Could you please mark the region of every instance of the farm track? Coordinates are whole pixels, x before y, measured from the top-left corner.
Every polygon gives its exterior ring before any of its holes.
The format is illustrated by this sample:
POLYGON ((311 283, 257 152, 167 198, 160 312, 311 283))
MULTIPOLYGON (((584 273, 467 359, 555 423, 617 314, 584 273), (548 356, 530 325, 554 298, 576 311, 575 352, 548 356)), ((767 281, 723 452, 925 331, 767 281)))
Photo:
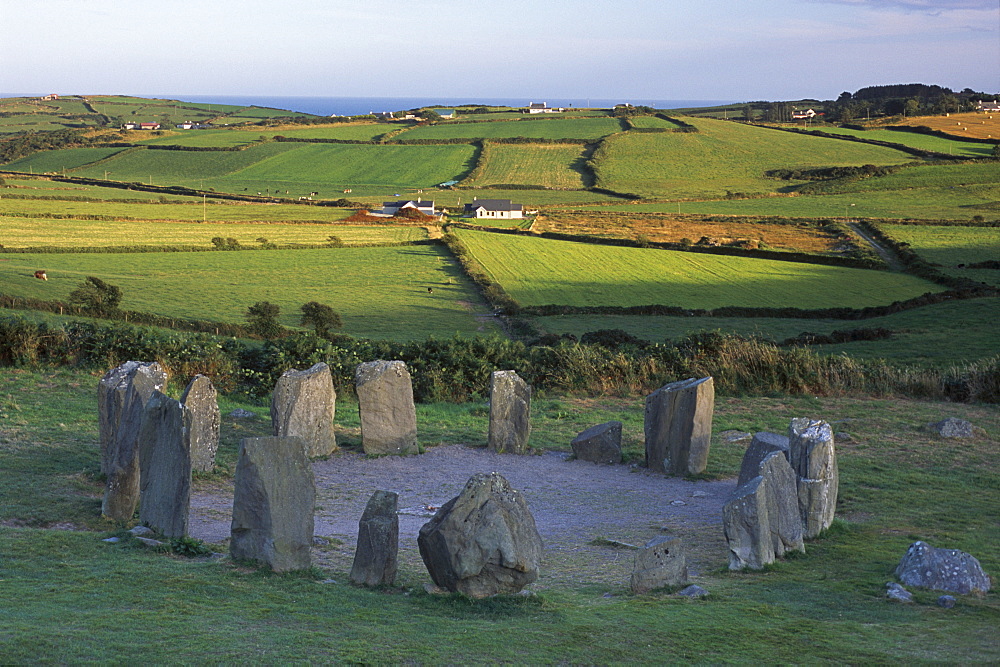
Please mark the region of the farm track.
POLYGON ((903 271, 905 267, 895 254, 888 249, 878 243, 875 239, 865 232, 855 223, 847 222, 847 226, 872 247, 875 251, 886 263, 892 271, 903 271))

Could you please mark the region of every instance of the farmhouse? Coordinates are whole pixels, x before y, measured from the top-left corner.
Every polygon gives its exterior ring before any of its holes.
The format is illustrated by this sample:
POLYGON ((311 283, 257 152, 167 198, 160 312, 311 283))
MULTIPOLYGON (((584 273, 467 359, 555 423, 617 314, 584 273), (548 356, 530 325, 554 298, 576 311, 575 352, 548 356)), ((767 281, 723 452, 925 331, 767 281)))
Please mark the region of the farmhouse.
POLYGON ((519 219, 524 217, 524 213, 523 206, 515 204, 510 200, 502 199, 474 199, 473 203, 465 204, 463 217, 519 219))
POLYGON ((533 102, 522 110, 523 113, 533 114, 544 113, 557 113, 562 112, 566 109, 562 108, 548 107, 546 102, 537 103, 533 102))
POLYGON ((810 119, 815 117, 819 114, 812 109, 806 110, 793 110, 791 114, 791 119, 810 119))
POLYGON ((413 209, 425 215, 431 216, 435 215, 434 206, 434 201, 424 202, 419 199, 417 200, 406 200, 383 202, 383 207, 381 213, 388 216, 393 216, 405 209, 413 209))
POLYGON ((136 129, 145 130, 157 130, 161 128, 160 123, 152 122, 142 123, 129 122, 122 124, 121 129, 126 130, 132 130, 136 129))
POLYGON ((375 116, 376 118, 385 120, 394 119, 394 112, 371 112, 370 116, 371 115, 375 116))
POLYGON ((46 95, 41 97, 40 100, 45 101, 54 101, 59 99, 59 95, 54 93, 52 94, 46 95))
POLYGON ((983 112, 1000 112, 1000 104, 997 100, 989 101, 983 101, 981 100, 977 102, 976 111, 983 112))
POLYGON ((210 129, 214 126, 208 123, 204 123, 185 122, 174 125, 178 129, 210 129))

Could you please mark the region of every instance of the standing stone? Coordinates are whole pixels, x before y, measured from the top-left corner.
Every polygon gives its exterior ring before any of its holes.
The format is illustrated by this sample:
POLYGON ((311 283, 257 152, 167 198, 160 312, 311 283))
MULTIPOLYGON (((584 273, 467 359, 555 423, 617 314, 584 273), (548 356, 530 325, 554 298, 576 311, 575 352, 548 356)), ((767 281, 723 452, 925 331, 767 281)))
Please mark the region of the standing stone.
POLYGON ((911 545, 895 570, 895 574, 900 581, 907 585, 961 594, 984 594, 991 589, 990 579, 977 559, 969 554, 955 549, 935 548, 922 541, 917 541, 911 545))
POLYGON ((313 472, 305 453, 305 444, 299 436, 247 438, 241 441, 234 482, 234 499, 231 532, 230 554, 234 559, 259 561, 279 572, 310 568, 310 548, 313 542, 315 491, 313 472))
POLYGON ((634 566, 630 582, 631 589, 634 593, 643 594, 658 588, 683 585, 688 582, 688 573, 685 553, 680 537, 657 536, 636 552, 634 566))
POLYGON ((162 389, 166 383, 166 373, 159 364, 129 361, 108 372, 99 383, 98 394, 99 423, 101 446, 101 469, 107 479, 102 505, 102 514, 112 520, 127 521, 132 519, 139 499, 140 487, 140 473, 138 447, 138 438, 144 406, 154 392, 162 389))
POLYGON ((415 406, 414 405, 411 378, 404 362, 378 360, 361 364, 356 368, 355 380, 361 424, 363 450, 365 454, 418 454, 415 406))
POLYGON ((797 475, 798 500, 804 534, 807 539, 815 537, 831 525, 835 515, 839 484, 839 475, 832 429, 827 422, 802 418, 791 419, 789 430, 789 456, 791 464, 797 475))
POLYGON ((329 366, 321 362, 304 371, 290 370, 284 372, 279 379, 273 392, 270 411, 274 436, 300 436, 305 443, 307 457, 327 456, 337 450, 334 426, 336 395, 329 366))
POLYGON ((522 495, 511 488, 506 479, 497 473, 473 475, 459 495, 442 506, 431 520, 419 529, 418 541, 420 554, 435 584, 447 590, 479 598, 501 593, 515 593, 537 579, 542 555, 542 542, 533 518, 522 495))
POLYGON ((191 416, 183 404, 156 391, 145 406, 139 434, 140 486, 140 522, 167 537, 181 537, 187 534, 191 491, 192 463, 189 437, 191 416))
POLYGON ((730 569, 735 570, 746 568, 759 569, 791 550, 804 552, 803 533, 798 507, 795 475, 781 451, 774 451, 766 456, 759 466, 759 474, 737 488, 729 502, 723 508, 724 531, 730 551, 730 569))
POLYGON ((190 444, 190 453, 193 471, 208 472, 213 470, 219 443, 221 415, 218 405, 217 392, 210 379, 206 376, 198 374, 189 382, 180 400, 190 418, 188 437, 190 444))
POLYGON ((490 387, 490 415, 488 441, 488 449, 493 452, 522 454, 527 452, 530 432, 530 407, 531 389, 515 371, 496 371, 491 374, 490 387))
POLYGON ((759 474, 760 466, 766 456, 774 452, 782 452, 787 461, 789 457, 789 437, 769 432, 757 432, 754 436, 742 460, 737 486, 741 486, 751 479, 759 474))
POLYGON ((621 462, 622 454, 621 449, 622 425, 621 421, 611 421, 588 428, 571 441, 571 446, 575 457, 579 460, 597 463, 617 464, 621 462))
POLYGON ((397 571, 399 523, 397 513, 398 495, 392 491, 374 491, 367 504, 359 523, 359 532, 356 552, 350 575, 351 581, 357 584, 369 586, 390 585, 394 582, 397 571))
POLYGON ((708 461, 714 405, 714 385, 711 376, 699 379, 693 378, 668 384, 649 395, 646 400, 645 419, 645 451, 647 468, 653 471, 679 475, 697 474, 704 471, 708 461))

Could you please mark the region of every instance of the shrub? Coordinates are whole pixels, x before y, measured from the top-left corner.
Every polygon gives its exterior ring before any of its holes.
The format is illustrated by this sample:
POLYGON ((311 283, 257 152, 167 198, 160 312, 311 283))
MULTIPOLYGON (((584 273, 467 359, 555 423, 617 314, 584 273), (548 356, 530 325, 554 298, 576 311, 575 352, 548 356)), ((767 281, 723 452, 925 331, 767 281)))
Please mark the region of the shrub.
POLYGON ((264 301, 255 303, 247 309, 246 314, 249 329, 255 334, 266 339, 276 338, 284 334, 284 329, 277 321, 280 310, 279 305, 264 301))
POLYGON ((311 301, 302 305, 301 308, 302 313, 300 324, 304 326, 310 326, 314 327, 316 335, 322 338, 327 338, 330 333, 330 329, 340 329, 343 325, 342 320, 339 314, 326 304, 311 301))
POLYGON ((119 287, 106 283, 99 278, 92 276, 88 278, 69 294, 69 303, 78 305, 89 314, 104 317, 116 313, 123 294, 119 287))

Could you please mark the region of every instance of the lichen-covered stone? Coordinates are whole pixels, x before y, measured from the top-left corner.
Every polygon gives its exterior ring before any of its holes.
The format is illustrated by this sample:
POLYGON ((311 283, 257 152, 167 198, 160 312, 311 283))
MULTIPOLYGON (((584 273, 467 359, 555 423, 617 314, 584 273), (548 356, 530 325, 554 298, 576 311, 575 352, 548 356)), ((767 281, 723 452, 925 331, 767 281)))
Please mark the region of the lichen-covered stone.
POLYGON ((361 424, 363 452, 371 455, 394 454, 418 454, 416 418, 411 378, 404 362, 378 360, 359 364, 356 370, 355 381, 361 424))
POLYGON ((760 465, 766 456, 777 451, 782 453, 788 460, 789 440, 787 436, 768 432, 759 432, 754 434, 751 442, 746 451, 742 460, 737 486, 740 486, 759 474, 760 465))
POLYGON ((680 537, 658 536, 651 540, 636 552, 633 570, 630 580, 630 586, 633 593, 642 594, 658 588, 683 585, 688 582, 688 574, 685 551, 680 537))
POLYGON ((961 594, 984 594, 991 589, 990 579, 983 569, 978 559, 968 553, 953 549, 935 548, 922 541, 917 541, 910 546, 895 571, 896 577, 906 585, 961 594))
POLYGON ((649 395, 646 400, 645 417, 645 455, 647 468, 653 471, 679 475, 699 474, 705 470, 708 458, 714 409, 714 385, 711 376, 699 379, 693 378, 668 384, 649 395))
POLYGON ((827 422, 805 418, 796 418, 791 420, 789 428, 789 459, 797 476, 798 500, 804 535, 807 539, 815 537, 831 525, 835 516, 839 485, 839 474, 832 428, 827 422))
POLYGON ((593 426, 580 433, 571 442, 572 451, 578 460, 597 463, 614 464, 620 463, 622 458, 621 446, 622 434, 622 421, 610 421, 605 423, 593 426))
POLYGON ((392 491, 374 491, 359 522, 359 531, 356 551, 350 575, 351 581, 357 584, 369 586, 390 585, 394 582, 397 571, 399 523, 397 513, 398 495, 392 491))
POLYGON ((307 457, 317 457, 328 456, 337 449, 334 427, 336 395, 329 366, 321 362, 306 370, 287 370, 280 377, 273 392, 270 411, 274 436, 300 436, 305 444, 307 457))
POLYGON ((189 433, 190 451, 193 471, 208 472, 213 470, 217 451, 219 444, 221 415, 217 398, 217 391, 209 377, 200 374, 192 378, 181 397, 180 401, 184 406, 190 419, 189 433))
POLYGON ((181 403, 156 391, 145 405, 139 436, 140 484, 140 522, 150 527, 156 532, 167 537, 181 537, 187 534, 191 493, 192 465, 189 439, 191 418, 190 412, 181 403))
POLYGON ((530 414, 531 388, 515 371, 496 371, 491 374, 490 389, 490 413, 488 439, 488 450, 500 453, 509 453, 522 454, 526 452, 531 429, 530 414))

